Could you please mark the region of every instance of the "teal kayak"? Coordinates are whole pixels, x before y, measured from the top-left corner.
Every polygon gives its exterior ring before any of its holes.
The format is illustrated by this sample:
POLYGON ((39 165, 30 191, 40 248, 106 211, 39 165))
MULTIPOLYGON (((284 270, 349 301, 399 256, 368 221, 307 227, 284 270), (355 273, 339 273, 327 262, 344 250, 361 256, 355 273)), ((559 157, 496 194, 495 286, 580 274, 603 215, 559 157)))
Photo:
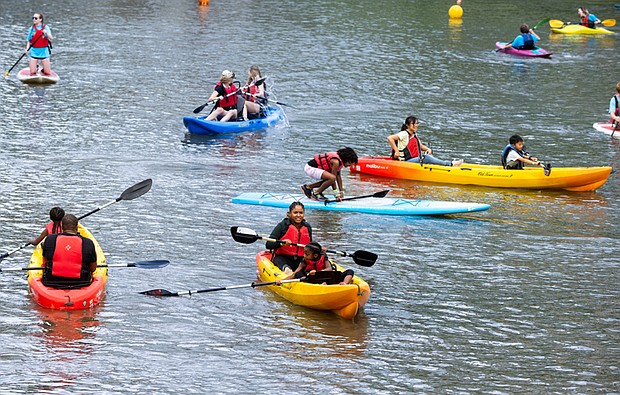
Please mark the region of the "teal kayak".
POLYGON ((242 193, 232 199, 232 203, 257 205, 281 208, 288 208, 293 201, 301 201, 306 209, 315 209, 331 211, 355 212, 384 215, 442 215, 484 211, 490 208, 489 204, 427 200, 417 200, 385 197, 381 198, 371 197, 328 203, 312 200, 301 194, 253 193, 242 193))

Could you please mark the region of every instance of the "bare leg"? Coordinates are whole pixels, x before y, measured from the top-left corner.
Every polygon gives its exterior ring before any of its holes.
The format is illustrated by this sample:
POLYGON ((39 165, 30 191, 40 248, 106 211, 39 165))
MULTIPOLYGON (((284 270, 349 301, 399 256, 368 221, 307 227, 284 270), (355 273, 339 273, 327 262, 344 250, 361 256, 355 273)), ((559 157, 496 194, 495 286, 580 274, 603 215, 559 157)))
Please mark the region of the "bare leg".
POLYGON ((51 75, 51 63, 49 58, 45 59, 44 59, 41 61, 43 66, 43 73, 46 75, 51 75))
POLYGON ((30 74, 32 75, 36 75, 37 69, 37 63, 38 63, 37 59, 30 58, 29 62, 30 74))

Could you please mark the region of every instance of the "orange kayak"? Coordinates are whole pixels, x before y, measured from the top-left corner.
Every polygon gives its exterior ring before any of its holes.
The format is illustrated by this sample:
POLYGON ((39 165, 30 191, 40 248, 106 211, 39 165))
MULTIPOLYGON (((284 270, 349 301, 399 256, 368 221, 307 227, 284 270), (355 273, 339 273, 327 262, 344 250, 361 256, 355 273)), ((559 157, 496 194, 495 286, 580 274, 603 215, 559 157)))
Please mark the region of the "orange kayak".
MULTIPOLYGON (((108 267, 98 267, 93 274, 93 281, 89 286, 76 289, 59 289, 45 286, 42 282, 43 270, 28 270, 28 281, 30 292, 34 301, 42 307, 61 310, 71 310, 88 309, 98 304, 104 296, 108 277, 107 273, 108 267)), ((105 256, 100 246, 96 240, 86 228, 79 225, 78 230, 81 235, 92 240, 95 246, 97 257, 97 265, 105 265, 105 256)), ((31 257, 29 268, 43 266, 42 247, 42 242, 35 249, 31 257)))

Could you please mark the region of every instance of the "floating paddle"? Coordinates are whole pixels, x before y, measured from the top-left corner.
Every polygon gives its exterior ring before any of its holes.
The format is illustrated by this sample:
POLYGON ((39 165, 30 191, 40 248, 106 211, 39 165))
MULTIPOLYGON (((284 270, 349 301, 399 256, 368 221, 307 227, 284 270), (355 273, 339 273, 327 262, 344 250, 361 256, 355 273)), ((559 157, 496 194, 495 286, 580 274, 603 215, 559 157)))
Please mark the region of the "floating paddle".
MULTIPOLYGON (((391 190, 385 190, 383 191, 377 192, 373 194, 346 198, 342 198, 341 201, 346 201, 359 199, 366 198, 382 198, 386 196, 390 191, 391 190)), ((324 202, 326 206, 329 203, 338 202, 338 200, 336 199, 330 199, 332 200, 327 200, 324 202)))
MULTIPOLYGON (((97 268, 127 267, 132 267, 146 269, 158 269, 167 266, 170 262, 167 260, 153 260, 149 261, 145 261, 135 262, 123 264, 119 264, 97 265, 97 268)), ((20 271, 43 270, 43 267, 17 267, 13 268, 0 268, 0 272, 20 271)))
MULTIPOLYGON (((235 91, 228 94, 222 97, 219 97, 216 99, 209 101, 193 110, 193 113, 197 114, 201 112, 206 106, 213 104, 222 99, 233 95, 238 94, 241 89, 242 88, 240 88, 235 91)), ((253 85, 257 86, 259 86, 263 84, 266 78, 267 77, 263 77, 259 79, 253 84, 253 85)), ((246 87, 252 86, 252 84, 242 87, 244 88, 248 88, 246 87)))
MULTIPOLYGON (((549 21, 549 23, 550 27, 555 28, 561 28, 568 24, 560 20, 553 20, 553 19, 549 21)), ((601 25, 608 27, 612 27, 616 25, 616 20, 614 19, 606 19, 601 22, 601 25)))
MULTIPOLYGON (((236 227, 231 227, 231 234, 234 240, 240 243, 247 244, 251 244, 258 240, 261 240, 273 242, 280 242, 281 240, 259 236, 254 230, 247 228, 234 226, 236 227)), ((326 252, 337 254, 343 256, 351 257, 357 265, 368 267, 373 266, 378 258, 377 254, 371 252, 360 250, 356 251, 352 254, 342 251, 326 250, 326 252)), ((305 247, 304 244, 291 243, 291 245, 298 247, 305 247)))
MULTIPOLYGON (((253 282, 249 284, 231 286, 206 289, 201 290, 173 292, 163 289, 154 289, 146 291, 138 292, 141 294, 152 296, 173 297, 185 295, 189 295, 201 293, 211 292, 234 289, 251 287, 252 288, 271 285, 276 285, 276 281, 271 282, 265 282, 259 283, 253 282)), ((288 280, 280 280, 279 283, 281 284, 285 283, 298 282, 301 280, 299 279, 292 279, 288 280)))
MULTIPOLYGON (((4 73, 5 78, 13 69, 23 58, 27 53, 27 51, 25 51, 13 65, 9 70, 4 73)), ((44 34, 42 34, 37 37, 31 45, 31 46, 35 44, 40 38, 44 36, 44 34)), ((0 259, 2 259, 1 257, 0 259)))
MULTIPOLYGON (((119 201, 124 200, 132 200, 143 195, 151 189, 152 183, 152 179, 147 179, 143 181, 134 185, 123 192, 120 197, 86 214, 79 217, 78 220, 80 220, 109 206, 119 201)), ((32 244, 28 242, 4 254, 0 255, 0 261, 18 251, 32 244)))

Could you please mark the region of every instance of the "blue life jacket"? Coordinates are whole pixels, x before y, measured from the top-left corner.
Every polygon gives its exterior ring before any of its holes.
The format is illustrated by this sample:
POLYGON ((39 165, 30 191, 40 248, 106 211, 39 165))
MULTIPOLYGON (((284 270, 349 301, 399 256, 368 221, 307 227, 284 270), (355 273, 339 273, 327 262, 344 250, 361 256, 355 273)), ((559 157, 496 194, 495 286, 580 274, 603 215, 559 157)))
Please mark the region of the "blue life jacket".
MULTIPOLYGON (((507 157, 510 151, 511 150, 515 151, 519 156, 523 157, 523 152, 518 150, 511 145, 509 143, 503 150, 501 156, 501 160, 503 168, 506 169, 507 167, 507 157)), ((512 167, 509 169, 523 169, 524 167, 523 162, 521 161, 517 161, 517 167, 512 167)))
POLYGON ((524 50, 533 49, 535 48, 534 40, 531 34, 529 33, 525 33, 520 35, 523 39, 523 45, 517 48, 518 49, 524 50))

